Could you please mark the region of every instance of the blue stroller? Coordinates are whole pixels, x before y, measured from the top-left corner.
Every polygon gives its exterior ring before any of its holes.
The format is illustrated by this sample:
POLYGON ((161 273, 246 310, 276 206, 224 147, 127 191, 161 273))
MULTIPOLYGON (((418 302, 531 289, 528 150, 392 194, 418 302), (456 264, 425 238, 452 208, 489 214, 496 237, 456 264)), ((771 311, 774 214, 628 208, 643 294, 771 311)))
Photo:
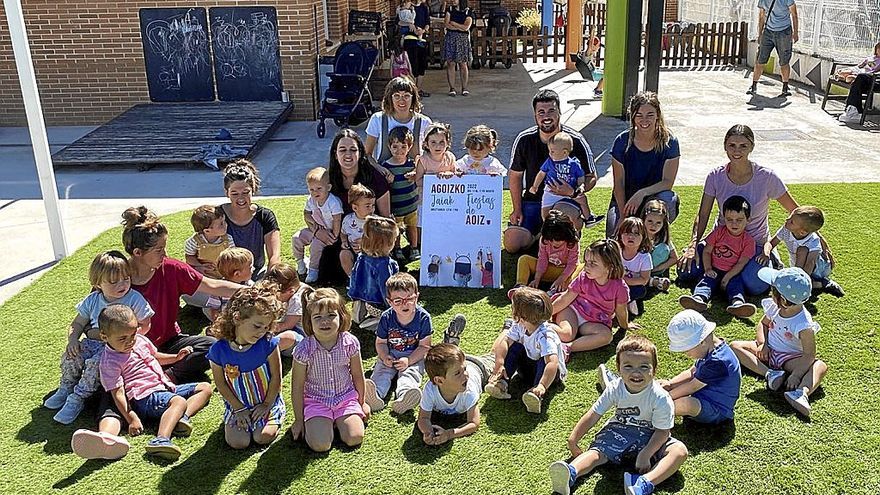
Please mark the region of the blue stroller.
POLYGON ((378 55, 378 49, 368 42, 353 41, 341 44, 336 52, 333 72, 327 75, 330 79, 328 88, 323 96, 318 117, 317 136, 322 139, 326 133, 325 119, 332 118, 337 127, 346 127, 359 124, 369 118, 374 111, 372 99, 368 86, 378 55))

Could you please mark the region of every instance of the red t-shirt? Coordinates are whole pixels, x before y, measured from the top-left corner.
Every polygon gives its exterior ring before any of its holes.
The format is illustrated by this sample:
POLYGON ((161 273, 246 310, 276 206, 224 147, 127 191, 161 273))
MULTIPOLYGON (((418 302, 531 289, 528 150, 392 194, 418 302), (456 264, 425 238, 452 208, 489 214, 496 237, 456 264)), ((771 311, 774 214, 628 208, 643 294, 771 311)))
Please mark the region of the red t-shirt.
POLYGON ((754 256, 756 252, 756 242, 749 234, 744 231, 740 236, 733 236, 724 225, 719 225, 710 234, 706 239, 706 244, 714 246, 711 257, 713 268, 723 271, 729 271, 741 258, 750 258, 754 256))
POLYGON ((132 288, 140 292, 156 313, 152 318, 150 331, 145 336, 152 341, 155 346, 160 347, 168 340, 178 335, 181 331, 176 321, 180 305, 180 297, 184 294, 191 295, 196 291, 202 280, 203 276, 189 265, 176 259, 166 257, 161 265, 145 285, 138 285, 132 284, 132 288))

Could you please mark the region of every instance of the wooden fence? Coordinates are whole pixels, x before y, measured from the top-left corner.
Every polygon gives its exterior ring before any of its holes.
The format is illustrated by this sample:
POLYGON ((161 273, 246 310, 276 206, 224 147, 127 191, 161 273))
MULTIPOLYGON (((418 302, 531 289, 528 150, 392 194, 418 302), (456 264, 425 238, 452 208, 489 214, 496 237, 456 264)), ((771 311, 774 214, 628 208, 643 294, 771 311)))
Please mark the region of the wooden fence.
MULTIPOLYGON (((493 67, 497 64, 501 64, 508 68, 514 63, 521 62, 554 62, 563 61, 567 58, 565 47, 565 31, 556 31, 545 27, 541 30, 530 30, 514 27, 505 34, 499 35, 494 34, 491 28, 479 25, 471 30, 471 43, 474 63, 484 67, 493 67)), ((436 27, 432 25, 430 35, 429 64, 442 64, 442 55, 443 31, 442 26, 436 27)))

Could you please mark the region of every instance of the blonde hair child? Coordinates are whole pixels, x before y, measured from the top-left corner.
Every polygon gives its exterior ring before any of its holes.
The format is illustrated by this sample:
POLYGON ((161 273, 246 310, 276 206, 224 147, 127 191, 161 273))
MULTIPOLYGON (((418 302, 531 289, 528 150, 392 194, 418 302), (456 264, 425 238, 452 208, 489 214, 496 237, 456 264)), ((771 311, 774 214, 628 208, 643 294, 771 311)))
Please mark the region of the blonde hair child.
POLYGON ((341 200, 331 193, 331 184, 328 169, 321 167, 311 169, 307 174, 306 178, 309 194, 304 210, 303 216, 306 226, 294 235, 292 242, 293 255, 297 263, 297 268, 300 273, 307 273, 305 283, 314 283, 318 278, 319 274, 318 269, 321 256, 325 247, 334 244, 339 237, 342 223, 343 207, 341 200), (309 247, 308 268, 306 268, 304 249, 307 244, 309 247))
POLYGON ((354 302, 354 321, 362 328, 374 328, 383 310, 388 309, 386 283, 391 276, 399 271, 399 264, 390 255, 399 234, 398 224, 393 220, 385 217, 369 215, 364 225, 364 232, 361 242, 361 251, 355 261, 351 274, 348 295, 354 302))
POLYGON ((456 161, 455 165, 457 170, 464 174, 493 175, 506 176, 507 170, 496 157, 492 156, 499 143, 498 135, 495 130, 481 124, 470 128, 465 135, 463 143, 467 153, 456 161))
POLYGON ((340 262, 345 273, 350 276, 354 262, 361 249, 360 243, 363 236, 364 226, 367 217, 375 212, 375 195, 372 190, 362 184, 353 184, 348 193, 348 201, 353 211, 344 217, 341 230, 341 239, 340 262))
POLYGON ((235 246, 233 238, 227 231, 227 221, 221 206, 204 205, 194 209, 190 221, 195 233, 184 243, 185 260, 188 264, 204 275, 213 278, 222 278, 216 267, 217 257, 224 249, 235 246))

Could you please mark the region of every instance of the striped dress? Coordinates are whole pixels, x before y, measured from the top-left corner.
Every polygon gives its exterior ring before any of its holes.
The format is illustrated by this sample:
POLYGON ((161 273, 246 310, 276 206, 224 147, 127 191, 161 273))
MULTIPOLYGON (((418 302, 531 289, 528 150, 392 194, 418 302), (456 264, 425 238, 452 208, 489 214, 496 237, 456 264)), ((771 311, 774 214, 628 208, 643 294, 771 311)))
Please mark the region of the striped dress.
MULTIPOLYGON (((251 409, 264 401, 272 378, 268 361, 269 356, 277 349, 279 341, 277 337, 261 339, 246 350, 242 352, 234 350, 226 340, 218 340, 210 349, 207 355, 208 360, 222 368, 224 372, 225 381, 236 397, 246 408, 251 409)), ((269 412, 268 418, 263 418, 252 423, 250 431, 257 431, 268 425, 282 425, 287 410, 280 392, 269 412)), ((224 424, 234 424, 233 410, 228 401, 225 401, 224 424)))

